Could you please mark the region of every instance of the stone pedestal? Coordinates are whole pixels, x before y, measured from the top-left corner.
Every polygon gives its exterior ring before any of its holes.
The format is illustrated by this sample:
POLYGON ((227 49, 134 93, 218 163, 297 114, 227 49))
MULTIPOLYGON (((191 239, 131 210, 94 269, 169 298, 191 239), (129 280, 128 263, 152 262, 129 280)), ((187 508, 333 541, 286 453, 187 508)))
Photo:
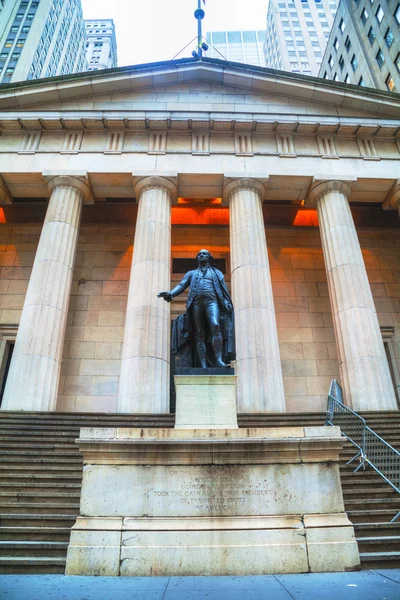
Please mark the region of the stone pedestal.
POLYGON ((238 428, 236 402, 236 375, 174 375, 176 394, 176 414, 175 429, 233 429, 238 428))
POLYGON ((80 514, 72 530, 65 573, 72 575, 182 576, 187 575, 245 575, 349 570, 358 567, 359 557, 353 528, 344 511, 337 456, 343 444, 338 427, 299 428, 282 429, 203 430, 139 429, 81 429, 79 444, 84 460, 83 482, 80 514))

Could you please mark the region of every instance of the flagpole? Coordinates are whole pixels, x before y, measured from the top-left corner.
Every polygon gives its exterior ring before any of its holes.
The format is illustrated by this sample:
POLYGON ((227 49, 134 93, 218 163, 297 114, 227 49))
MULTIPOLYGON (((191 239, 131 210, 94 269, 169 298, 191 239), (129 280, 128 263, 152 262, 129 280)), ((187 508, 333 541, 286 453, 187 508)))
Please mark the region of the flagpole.
POLYGON ((204 18, 205 14, 204 10, 201 7, 201 0, 198 0, 198 6, 194 14, 194 15, 198 22, 198 34, 197 39, 198 37, 197 46, 197 56, 201 59, 203 54, 202 43, 202 19, 204 18))

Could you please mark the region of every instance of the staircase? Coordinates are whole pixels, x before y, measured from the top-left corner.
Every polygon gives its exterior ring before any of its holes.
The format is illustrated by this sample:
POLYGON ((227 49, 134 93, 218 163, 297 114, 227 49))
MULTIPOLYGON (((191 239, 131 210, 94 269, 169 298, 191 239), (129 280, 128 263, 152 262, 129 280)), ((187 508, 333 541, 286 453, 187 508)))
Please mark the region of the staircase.
MULTIPOLYGON (((174 416, 52 413, 0 412, 0 573, 64 573, 70 530, 78 514, 82 474, 82 459, 75 443, 80 427, 174 427, 174 416)), ((388 523, 400 509, 400 496, 370 468, 354 474, 355 463, 346 467, 346 463, 355 453, 354 447, 346 443, 341 455, 340 471, 346 510, 354 525, 360 552, 362 568, 400 567, 400 522, 393 524, 388 523)), ((326 416, 321 413, 291 413, 262 415, 239 415, 239 427, 267 427, 322 426, 326 416)), ((363 413, 369 426, 395 447, 400 448, 400 412, 363 413)))

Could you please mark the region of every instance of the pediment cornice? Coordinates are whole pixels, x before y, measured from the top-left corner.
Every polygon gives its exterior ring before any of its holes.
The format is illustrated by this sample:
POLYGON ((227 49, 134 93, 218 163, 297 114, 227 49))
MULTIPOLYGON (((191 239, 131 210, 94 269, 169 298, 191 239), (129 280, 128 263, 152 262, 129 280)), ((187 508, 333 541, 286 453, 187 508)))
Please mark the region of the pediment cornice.
POLYGON ((23 82, 19 84, 0 86, 0 110, 26 110, 33 106, 42 105, 44 111, 46 103, 62 102, 115 92, 133 91, 160 86, 168 86, 191 82, 205 82, 227 86, 233 86, 252 92, 283 95, 322 105, 334 106, 341 109, 358 111, 370 114, 380 118, 397 118, 400 113, 400 95, 327 80, 245 65, 221 61, 216 59, 185 59, 178 61, 169 61, 131 67, 123 67, 89 74, 85 73, 37 81, 23 82))

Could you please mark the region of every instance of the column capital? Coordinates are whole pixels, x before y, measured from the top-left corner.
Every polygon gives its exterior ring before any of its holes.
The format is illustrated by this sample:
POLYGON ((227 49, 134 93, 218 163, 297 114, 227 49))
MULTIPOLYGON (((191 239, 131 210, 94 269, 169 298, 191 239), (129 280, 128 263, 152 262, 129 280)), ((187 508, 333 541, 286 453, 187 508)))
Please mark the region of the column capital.
POLYGON ((55 187, 71 187, 80 191, 83 197, 84 204, 94 204, 94 198, 88 175, 86 171, 80 171, 72 172, 44 171, 42 174, 47 181, 49 191, 52 192, 55 187))
POLYGON ((10 193, 6 184, 1 176, 0 177, 0 205, 5 205, 12 204, 13 200, 13 199, 10 193))
POLYGON ((262 202, 264 198, 266 189, 265 186, 268 182, 268 176, 254 176, 250 174, 246 176, 231 174, 224 175, 223 190, 223 204, 229 203, 230 195, 236 190, 249 190, 258 191, 262 202))
POLYGON ((356 183, 357 179, 353 177, 327 178, 320 177, 316 178, 313 178, 306 197, 305 206, 312 208, 317 206, 318 200, 328 192, 333 191, 338 191, 344 194, 348 199, 351 193, 352 186, 356 183))
POLYGON ((173 204, 177 203, 178 192, 177 185, 177 173, 172 173, 160 174, 144 173, 140 175, 133 173, 133 182, 136 200, 138 199, 144 190, 152 188, 160 188, 167 191, 173 204))
POLYGON ((397 179, 390 190, 381 207, 385 210, 397 210, 400 217, 400 179, 397 179))

